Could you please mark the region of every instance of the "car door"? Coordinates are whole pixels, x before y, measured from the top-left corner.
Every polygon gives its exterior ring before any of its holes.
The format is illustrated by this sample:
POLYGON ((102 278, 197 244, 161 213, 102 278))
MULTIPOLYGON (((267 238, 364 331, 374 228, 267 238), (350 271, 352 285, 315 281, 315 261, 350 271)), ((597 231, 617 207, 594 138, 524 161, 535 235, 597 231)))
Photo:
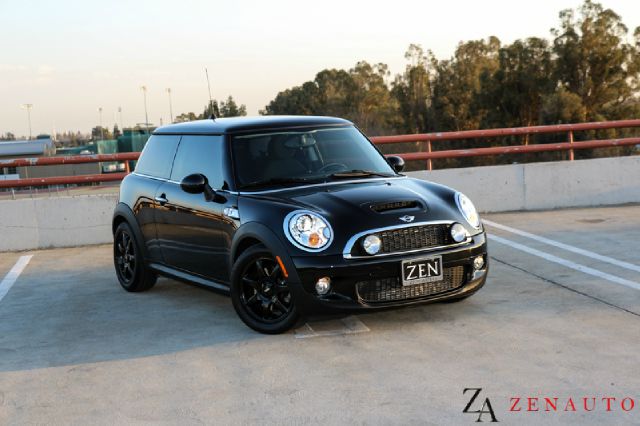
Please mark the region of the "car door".
POLYGON ((147 142, 136 165, 134 173, 126 178, 133 180, 127 186, 129 193, 123 195, 125 199, 135 200, 132 206, 147 249, 148 260, 155 263, 163 261, 157 234, 156 215, 157 203, 154 199, 158 189, 170 176, 172 163, 175 156, 180 136, 170 135, 153 135, 147 142))
POLYGON ((156 211, 157 230, 164 261, 169 266, 219 282, 227 283, 229 279, 229 257, 233 233, 239 224, 235 220, 224 213, 237 206, 237 196, 226 191, 228 178, 227 169, 228 160, 222 136, 200 135, 186 135, 181 138, 175 158, 170 179, 158 188, 156 198, 159 204, 156 211), (216 191, 217 195, 214 200, 208 201, 204 194, 190 194, 181 189, 180 182, 183 178, 194 173, 202 174, 207 177, 210 186, 216 191))

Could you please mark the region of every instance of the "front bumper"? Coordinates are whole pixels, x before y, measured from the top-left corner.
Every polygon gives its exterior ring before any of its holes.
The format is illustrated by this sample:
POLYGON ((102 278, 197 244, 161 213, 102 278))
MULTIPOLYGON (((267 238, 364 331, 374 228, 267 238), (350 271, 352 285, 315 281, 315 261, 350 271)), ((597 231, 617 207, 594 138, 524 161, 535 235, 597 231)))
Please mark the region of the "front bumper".
POLYGON ((488 259, 485 233, 481 233, 473 237, 471 242, 466 245, 438 251, 428 251, 395 256, 361 259, 346 259, 341 255, 291 257, 297 273, 297 283, 291 283, 296 305, 301 312, 307 315, 363 310, 371 310, 435 302, 465 297, 479 290, 485 283, 488 270, 488 259), (422 258, 433 255, 441 255, 444 269, 460 266, 464 268, 464 278, 460 286, 446 291, 421 297, 417 297, 381 302, 367 302, 360 296, 356 288, 358 282, 400 277, 402 260, 422 258), (315 284, 318 279, 326 276, 331 277, 332 287, 330 294, 319 296, 315 290, 315 284), (484 256, 485 261, 483 269, 478 270, 473 269, 473 259, 480 255, 484 256))

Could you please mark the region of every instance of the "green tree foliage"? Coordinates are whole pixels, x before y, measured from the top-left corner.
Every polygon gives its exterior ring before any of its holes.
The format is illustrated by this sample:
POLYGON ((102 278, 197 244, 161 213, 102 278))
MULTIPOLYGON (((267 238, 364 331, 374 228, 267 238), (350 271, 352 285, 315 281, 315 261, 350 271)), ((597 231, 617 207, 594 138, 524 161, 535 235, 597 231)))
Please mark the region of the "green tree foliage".
POLYGON ((623 117, 633 111, 637 114, 638 75, 640 68, 640 28, 635 29, 635 45, 627 42, 628 30, 623 23, 620 16, 610 9, 604 9, 601 4, 586 0, 579 9, 579 15, 572 9, 563 10, 560 14, 560 28, 552 30, 554 36, 553 51, 555 55, 555 78, 567 91, 576 95, 580 98, 586 120, 599 120, 623 117))
MULTIPOLYGON (((392 94, 397 99, 400 110, 401 121, 403 126, 401 130, 408 133, 420 133, 428 130, 430 122, 431 78, 429 74, 428 59, 420 45, 411 44, 404 57, 409 61, 403 74, 397 75, 393 84, 392 94)), ((433 61, 432 54, 430 53, 432 63, 433 61)))
POLYGON ((369 134, 414 133, 433 131, 448 131, 629 118, 640 116, 640 28, 635 29, 633 42, 629 42, 629 32, 617 14, 590 0, 586 0, 578 10, 564 10, 559 13, 560 26, 552 31, 552 40, 534 37, 503 45, 497 37, 461 42, 451 58, 439 60, 419 45, 411 44, 406 54, 407 64, 403 73, 391 78, 387 65, 360 62, 350 70, 327 69, 318 73, 313 80, 280 92, 266 107, 262 114, 305 114, 342 116, 352 120, 369 134))
POLYGON ((246 110, 246 105, 240 105, 238 106, 232 96, 228 96, 227 100, 220 103, 219 112, 221 117, 228 117, 245 116, 247 115, 246 110))
POLYGON ((498 53, 501 44, 499 38, 491 37, 486 40, 477 40, 460 43, 451 59, 439 61, 434 60, 435 75, 433 79, 432 106, 435 128, 443 130, 466 130, 479 128, 489 110, 493 106, 485 104, 480 101, 481 91, 481 79, 491 79, 498 66, 498 53))
POLYGON ((481 83, 476 102, 482 105, 485 113, 481 127, 501 127, 530 126, 538 123, 542 109, 543 100, 555 90, 556 84, 551 77, 552 71, 551 54, 547 40, 538 38, 530 38, 524 41, 519 40, 498 50, 497 68, 491 71, 485 70, 480 77, 481 83))
POLYGON ((266 107, 261 113, 270 115, 293 114, 316 115, 330 115, 343 117, 352 120, 369 133, 381 133, 392 132, 397 129, 401 122, 397 100, 392 94, 386 81, 390 75, 388 68, 385 64, 378 64, 372 65, 364 61, 360 61, 350 71, 330 69, 324 70, 318 73, 313 81, 306 82, 299 86, 280 92, 266 107))
POLYGON ((185 122, 209 118, 212 113, 217 117, 225 117, 246 116, 247 114, 245 104, 238 105, 232 96, 230 94, 225 101, 218 102, 217 100, 213 100, 205 106, 201 114, 195 114, 194 112, 182 113, 175 117, 175 122, 185 122))

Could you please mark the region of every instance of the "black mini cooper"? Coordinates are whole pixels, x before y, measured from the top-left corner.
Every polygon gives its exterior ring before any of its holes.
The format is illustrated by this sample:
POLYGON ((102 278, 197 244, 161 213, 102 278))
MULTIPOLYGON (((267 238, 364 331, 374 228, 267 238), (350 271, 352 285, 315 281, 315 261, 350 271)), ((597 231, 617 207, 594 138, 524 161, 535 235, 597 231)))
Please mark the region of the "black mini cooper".
POLYGON ((466 298, 483 286, 488 272, 486 239, 480 219, 471 201, 464 195, 444 186, 400 175, 405 162, 399 157, 384 157, 352 123, 339 118, 298 116, 286 117, 267 116, 252 118, 224 118, 181 123, 158 128, 149 139, 133 173, 124 178, 113 220, 115 269, 120 283, 127 291, 138 292, 150 289, 161 275, 230 293, 235 311, 248 326, 263 333, 279 333, 290 329, 302 315, 368 310, 438 301, 456 301, 466 298))

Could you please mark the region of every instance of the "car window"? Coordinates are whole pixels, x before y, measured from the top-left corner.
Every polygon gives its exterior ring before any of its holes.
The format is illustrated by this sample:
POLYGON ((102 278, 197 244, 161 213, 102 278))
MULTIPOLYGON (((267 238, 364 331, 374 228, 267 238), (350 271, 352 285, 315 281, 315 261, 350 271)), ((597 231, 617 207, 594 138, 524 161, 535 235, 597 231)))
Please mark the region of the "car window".
POLYGON ((279 131, 267 133, 234 136, 232 140, 232 149, 235 166, 236 182, 241 187, 253 186, 262 182, 266 183, 288 179, 302 181, 325 180, 337 174, 358 171, 368 171, 372 174, 396 175, 384 158, 362 134, 354 127, 340 127, 303 130, 279 131))
POLYGON ((171 169, 177 146, 181 136, 165 135, 152 135, 147 142, 143 150, 135 168, 136 172, 150 176, 159 178, 168 179, 171 173, 171 169))
POLYGON ((224 148, 222 136, 211 136, 185 135, 181 139, 175 159, 171 176, 171 180, 179 182, 185 177, 191 174, 198 173, 206 176, 211 187, 218 189, 225 187, 223 170, 224 148))

